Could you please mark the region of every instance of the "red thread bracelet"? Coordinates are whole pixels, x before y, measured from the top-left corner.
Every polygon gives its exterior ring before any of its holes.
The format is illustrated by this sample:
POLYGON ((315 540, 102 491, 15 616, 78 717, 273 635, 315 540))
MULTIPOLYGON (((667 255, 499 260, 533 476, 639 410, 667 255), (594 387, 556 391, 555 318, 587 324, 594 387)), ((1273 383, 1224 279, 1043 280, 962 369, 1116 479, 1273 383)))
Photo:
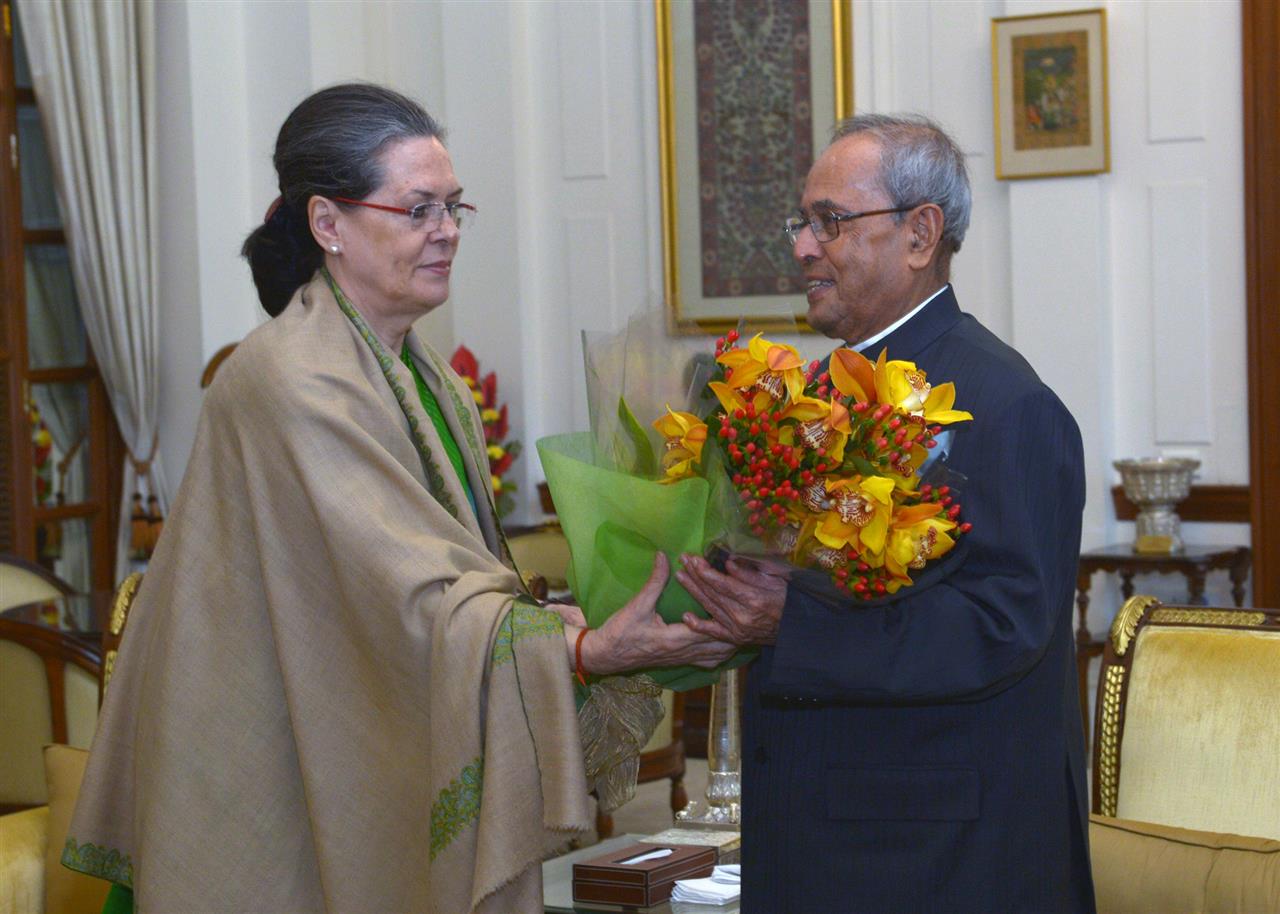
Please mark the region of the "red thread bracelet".
POLYGON ((575 674, 577 679, 584 687, 587 685, 585 676, 586 674, 582 662, 582 643, 589 629, 584 627, 577 637, 575 647, 575 674))

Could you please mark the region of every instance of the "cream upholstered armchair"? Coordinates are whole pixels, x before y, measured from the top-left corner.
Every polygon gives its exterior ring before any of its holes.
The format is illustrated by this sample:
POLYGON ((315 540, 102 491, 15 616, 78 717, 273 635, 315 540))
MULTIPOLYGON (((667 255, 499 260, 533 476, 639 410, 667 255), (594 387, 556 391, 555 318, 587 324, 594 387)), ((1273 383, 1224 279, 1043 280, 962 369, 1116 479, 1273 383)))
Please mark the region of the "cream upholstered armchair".
POLYGON ((0 759, 0 783, 7 792, 5 809, 28 808, 0 816, 0 914, 99 914, 109 885, 61 867, 59 861, 96 722, 99 698, 109 679, 119 643, 141 576, 134 573, 119 588, 104 637, 102 661, 64 633, 0 619, 0 759))
POLYGON ((23 605, 56 599, 74 592, 72 587, 39 565, 9 553, 0 553, 0 611, 23 605))
POLYGON ((1280 611, 1164 605, 1150 596, 1127 600, 1113 623, 1100 674, 1094 739, 1091 849, 1099 911, 1280 911, 1280 611))

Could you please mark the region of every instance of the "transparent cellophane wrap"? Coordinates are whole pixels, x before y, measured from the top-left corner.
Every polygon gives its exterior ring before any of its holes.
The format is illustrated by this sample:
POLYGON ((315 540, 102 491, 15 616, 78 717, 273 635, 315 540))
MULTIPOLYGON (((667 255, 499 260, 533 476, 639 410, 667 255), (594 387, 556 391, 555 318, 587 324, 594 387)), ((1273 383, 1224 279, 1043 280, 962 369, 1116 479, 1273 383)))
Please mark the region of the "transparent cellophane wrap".
MULTIPOLYGON (((704 339, 693 342, 668 335, 665 312, 652 309, 632 319, 621 333, 583 333, 590 431, 552 436, 539 440, 537 446, 559 520, 571 550, 568 583, 590 626, 598 627, 637 593, 650 576, 656 551, 666 553, 674 573, 682 553, 704 554, 713 543, 762 554, 764 548, 749 536, 719 450, 709 445, 703 452, 703 473, 674 483, 663 483, 660 462, 664 441, 651 424, 669 408, 704 416, 716 403, 705 387, 715 366, 704 339)), ((757 650, 749 647, 715 670, 685 666, 645 671, 665 688, 682 691, 716 682, 720 669, 740 666, 754 657, 757 650)), ((707 614, 671 574, 656 609, 668 623, 678 623, 686 611, 703 617, 707 614)))

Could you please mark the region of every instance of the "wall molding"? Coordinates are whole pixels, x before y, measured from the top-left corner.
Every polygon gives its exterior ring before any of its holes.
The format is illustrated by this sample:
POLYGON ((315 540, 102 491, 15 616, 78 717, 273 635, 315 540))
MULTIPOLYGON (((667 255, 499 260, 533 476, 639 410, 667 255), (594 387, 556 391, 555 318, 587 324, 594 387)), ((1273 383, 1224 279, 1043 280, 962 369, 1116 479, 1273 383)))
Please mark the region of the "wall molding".
MULTIPOLYGON (((1250 487, 1242 485, 1192 485, 1188 498, 1177 505, 1176 512, 1184 522, 1250 523, 1250 487)), ((1111 492, 1116 518, 1121 521, 1131 521, 1136 518, 1137 509, 1125 496, 1121 485, 1112 486, 1111 492)))

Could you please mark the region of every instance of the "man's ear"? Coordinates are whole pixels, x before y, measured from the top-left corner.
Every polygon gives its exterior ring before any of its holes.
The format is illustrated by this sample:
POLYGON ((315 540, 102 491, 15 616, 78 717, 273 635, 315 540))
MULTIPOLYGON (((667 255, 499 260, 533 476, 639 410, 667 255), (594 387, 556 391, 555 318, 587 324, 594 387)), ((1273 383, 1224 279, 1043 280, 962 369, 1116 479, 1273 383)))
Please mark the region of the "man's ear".
POLYGON ((910 236, 908 259, 908 265, 915 270, 922 270, 930 267, 940 246, 944 224, 942 211, 936 204, 927 203, 911 211, 906 218, 910 236))
POLYGON ((332 251, 336 245, 341 250, 342 242, 338 225, 340 211, 335 203, 319 195, 311 197, 307 204, 308 218, 311 231, 318 244, 326 251, 332 251))

